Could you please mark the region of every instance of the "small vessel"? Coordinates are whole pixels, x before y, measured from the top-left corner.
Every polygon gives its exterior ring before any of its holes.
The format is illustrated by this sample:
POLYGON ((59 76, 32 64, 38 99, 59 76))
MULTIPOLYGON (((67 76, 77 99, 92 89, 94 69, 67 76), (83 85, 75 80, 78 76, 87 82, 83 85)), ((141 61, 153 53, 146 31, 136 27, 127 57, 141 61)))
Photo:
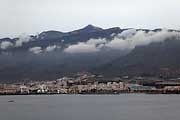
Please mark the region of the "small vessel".
POLYGON ((16 102, 14 100, 10 100, 7 102, 16 102))

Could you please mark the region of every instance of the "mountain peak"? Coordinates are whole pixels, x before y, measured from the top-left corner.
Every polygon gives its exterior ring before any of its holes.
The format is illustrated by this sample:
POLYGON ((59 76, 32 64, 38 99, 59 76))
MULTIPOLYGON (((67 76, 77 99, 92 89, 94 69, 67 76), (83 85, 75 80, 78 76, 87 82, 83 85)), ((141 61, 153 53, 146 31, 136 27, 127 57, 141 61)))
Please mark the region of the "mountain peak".
POLYGON ((82 29, 93 30, 104 30, 102 28, 94 26, 95 25, 88 24, 90 25, 88 25, 82 29))
POLYGON ((91 32, 102 31, 103 29, 99 27, 94 26, 90 24, 86 26, 85 27, 78 30, 77 30, 70 32, 74 34, 79 33, 86 33, 91 32))

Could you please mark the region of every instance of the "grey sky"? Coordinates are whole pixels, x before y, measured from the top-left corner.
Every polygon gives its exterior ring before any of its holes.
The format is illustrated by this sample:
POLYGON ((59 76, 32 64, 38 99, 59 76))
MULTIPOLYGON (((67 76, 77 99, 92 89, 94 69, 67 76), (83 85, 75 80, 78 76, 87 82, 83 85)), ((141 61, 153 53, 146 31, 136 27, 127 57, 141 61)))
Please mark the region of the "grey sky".
POLYGON ((180 29, 180 0, 0 0, 0 37, 6 37, 8 36, 12 37, 17 36, 23 33, 30 34, 35 34, 46 30, 50 30, 69 31, 83 27, 88 24, 92 24, 101 27, 106 28, 118 26, 122 28, 127 28, 131 27, 138 28, 165 28, 169 28, 180 29))

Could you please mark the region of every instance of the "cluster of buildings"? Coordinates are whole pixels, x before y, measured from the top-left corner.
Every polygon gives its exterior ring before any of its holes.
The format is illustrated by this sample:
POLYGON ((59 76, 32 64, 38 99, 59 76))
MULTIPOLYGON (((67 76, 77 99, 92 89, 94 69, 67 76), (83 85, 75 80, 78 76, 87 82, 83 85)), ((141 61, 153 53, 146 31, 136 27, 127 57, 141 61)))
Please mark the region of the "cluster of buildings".
POLYGON ((148 83, 144 82, 144 78, 140 77, 132 78, 131 79, 127 76, 124 76, 120 78, 116 78, 108 79, 108 80, 102 76, 99 76, 88 73, 80 73, 76 75, 78 76, 70 77, 63 77, 59 79, 52 81, 44 81, 23 83, 13 84, 0 84, 0 95, 6 95, 37 94, 109 94, 130 93, 158 93, 156 94, 163 93, 175 93, 179 94, 180 92, 180 82, 176 81, 161 81, 157 80, 153 81, 154 80, 149 80, 150 82, 148 83))
POLYGON ((25 84, 23 83, 7 85, 5 84, 0 85, 0 93, 1 95, 6 94, 111 94, 129 92, 129 90, 128 85, 123 82, 119 81, 115 82, 110 81, 104 82, 98 82, 96 78, 98 77, 89 73, 81 73, 76 77, 65 77, 58 79, 54 81, 38 82, 29 82, 25 84))

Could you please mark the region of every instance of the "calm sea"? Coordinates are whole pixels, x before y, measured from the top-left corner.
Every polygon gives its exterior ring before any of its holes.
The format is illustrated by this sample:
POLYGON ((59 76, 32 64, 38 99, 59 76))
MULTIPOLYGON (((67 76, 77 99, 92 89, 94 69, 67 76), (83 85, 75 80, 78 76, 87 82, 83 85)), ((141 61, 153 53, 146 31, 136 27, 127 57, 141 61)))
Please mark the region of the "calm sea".
POLYGON ((156 95, 134 94, 121 94, 119 95, 53 95, 47 96, 49 95, 31 96, 0 96, 0 120, 180 120, 180 95, 156 95), (7 102, 10 100, 14 100, 14 102, 7 102))

